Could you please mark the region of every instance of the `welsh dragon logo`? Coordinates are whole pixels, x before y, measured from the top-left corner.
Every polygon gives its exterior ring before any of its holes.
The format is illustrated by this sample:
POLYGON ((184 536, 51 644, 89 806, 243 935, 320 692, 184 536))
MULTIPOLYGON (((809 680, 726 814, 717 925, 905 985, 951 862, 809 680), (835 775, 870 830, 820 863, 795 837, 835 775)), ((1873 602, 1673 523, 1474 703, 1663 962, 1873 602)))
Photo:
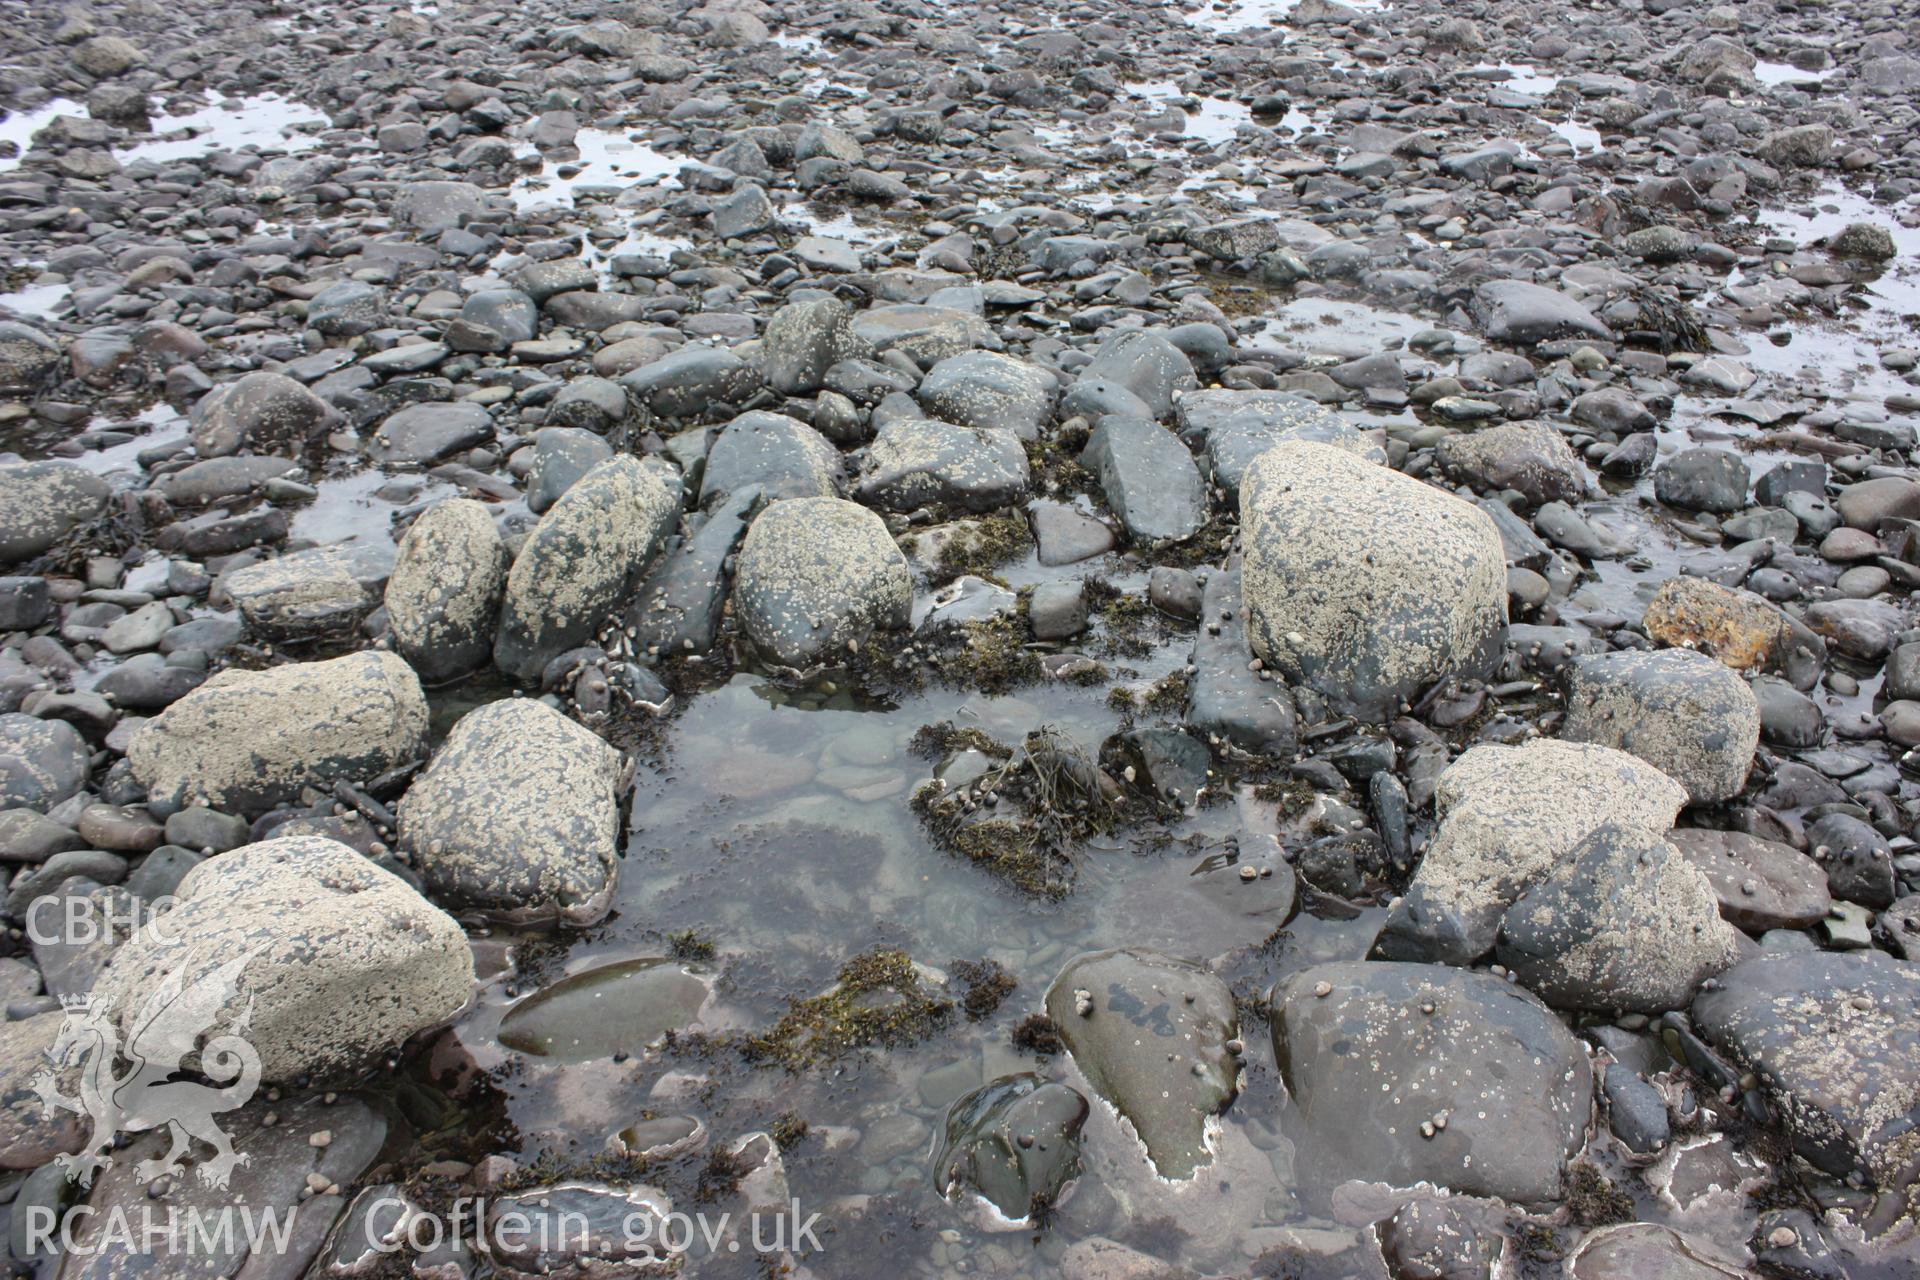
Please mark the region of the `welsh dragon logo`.
POLYGON ((143 1183, 180 1172, 194 1140, 211 1147, 215 1154, 198 1165, 197 1174, 207 1186, 224 1190, 235 1167, 248 1163, 248 1156, 236 1153, 214 1116, 245 1105, 259 1086, 261 1063, 256 1048, 243 1037, 253 1008, 251 991, 225 1032, 198 1044, 238 991, 241 973, 257 952, 249 951, 190 984, 179 967, 167 975, 127 1027, 127 1043, 120 1044, 121 1021, 88 996, 65 1000, 66 1020, 48 1055, 56 1067, 41 1070, 31 1083, 49 1114, 61 1109, 89 1118, 93 1129, 80 1152, 56 1157, 72 1180, 89 1187, 95 1174, 112 1166, 108 1153, 117 1135, 169 1129, 171 1146, 162 1158, 139 1161, 134 1170, 143 1183), (78 1066, 77 1095, 69 1097, 60 1091, 62 1074, 78 1066), (181 1065, 198 1047, 199 1073, 215 1084, 200 1083, 181 1065))

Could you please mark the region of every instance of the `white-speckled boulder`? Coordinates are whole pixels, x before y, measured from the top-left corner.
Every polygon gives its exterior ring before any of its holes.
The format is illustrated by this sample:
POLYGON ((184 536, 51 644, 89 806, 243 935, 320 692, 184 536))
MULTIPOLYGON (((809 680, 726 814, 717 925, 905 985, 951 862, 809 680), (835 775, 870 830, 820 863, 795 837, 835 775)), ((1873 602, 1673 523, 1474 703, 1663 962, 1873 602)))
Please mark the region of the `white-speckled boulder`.
POLYGON ((518 923, 560 920, 575 925, 595 922, 607 911, 617 874, 617 788, 622 756, 597 736, 538 700, 513 698, 483 706, 460 719, 426 771, 409 789, 398 807, 401 840, 411 849, 428 892, 447 905, 518 923))
POLYGON ((1291 682, 1308 685, 1352 713, 1379 718, 1441 677, 1485 675, 1498 659, 1506 635, 1506 561, 1496 527, 1485 513, 1452 495, 1329 445, 1294 441, 1276 445, 1249 467, 1239 493, 1244 545, 1243 578, 1251 648, 1291 682))
POLYGON ((54 460, 0 466, 0 567, 27 560, 46 552, 70 529, 96 517, 108 502, 109 488, 104 480, 74 463, 54 460))
POLYGON ((750 526, 737 560, 733 604, 746 635, 774 661, 793 667, 805 667, 844 657, 875 630, 904 628, 909 619, 912 585, 906 559, 878 515, 849 501, 823 497, 787 500, 770 504, 750 526))
POLYGON ((930 416, 961 425, 1008 430, 1024 440, 1034 440, 1052 417, 1060 386, 1048 370, 1004 354, 975 350, 945 359, 930 369, 917 391, 918 401, 930 416))
POLYGON ((174 906, 119 948, 92 992, 126 1034, 166 991, 228 992, 214 1023, 216 1035, 250 1007, 242 1038, 249 1049, 215 1039, 189 1051, 187 1066, 218 1078, 251 1077, 270 1083, 346 1076, 375 1064, 413 1034, 444 1022, 464 1008, 472 993, 474 967, 466 936, 459 924, 400 879, 342 843, 315 836, 296 836, 251 844, 196 865, 179 884, 174 906))
POLYGON ((394 646, 426 681, 444 681, 484 664, 490 656, 511 559, 486 506, 469 498, 443 500, 420 515, 400 543, 384 597, 394 646))
POLYGON ((1644 759, 1685 787, 1693 803, 1713 803, 1737 796, 1744 786, 1760 736, 1761 716, 1756 696, 1746 680, 1714 658, 1686 649, 1646 652, 1621 652, 1575 658, 1566 668, 1566 718, 1561 731, 1565 739, 1617 747, 1644 759))
POLYGON ((503 671, 524 682, 537 678, 549 660, 592 639, 615 616, 676 524, 680 510, 679 485, 660 469, 624 455, 601 463, 568 490, 528 536, 508 575, 494 649, 495 662, 503 671))
POLYGON ((1503 914, 1522 893, 1569 858, 1594 830, 1610 823, 1630 835, 1662 838, 1686 801, 1681 786, 1639 758, 1611 748, 1537 738, 1518 746, 1485 743, 1466 752, 1440 775, 1435 799, 1438 828, 1405 894, 1393 908, 1373 950, 1378 958, 1471 964, 1493 947, 1503 914))
POLYGON ((149 803, 174 808, 199 803, 228 812, 252 815, 298 799, 304 787, 329 788, 336 780, 366 781, 426 755, 429 711, 416 674, 397 654, 369 651, 320 662, 290 664, 259 671, 225 670, 145 723, 134 735, 126 756, 136 778, 148 791, 149 803))

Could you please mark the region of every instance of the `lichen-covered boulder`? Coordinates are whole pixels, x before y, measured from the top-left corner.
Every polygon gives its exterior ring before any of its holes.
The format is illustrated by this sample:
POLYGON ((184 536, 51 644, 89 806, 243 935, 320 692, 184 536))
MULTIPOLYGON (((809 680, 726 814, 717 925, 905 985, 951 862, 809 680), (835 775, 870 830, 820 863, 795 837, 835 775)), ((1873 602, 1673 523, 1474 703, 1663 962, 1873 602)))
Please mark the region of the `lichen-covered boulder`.
POLYGON ((607 911, 617 875, 617 788, 622 756, 593 733, 537 700, 514 698, 483 706, 460 719, 424 774, 408 789, 398 808, 401 840, 411 849, 427 890, 444 903, 513 922, 593 923, 607 911))
POLYGON ((224 670, 141 726, 128 746, 127 759, 137 780, 148 790, 149 803, 175 808, 197 803, 228 812, 253 815, 298 799, 304 787, 330 788, 335 781, 366 781, 426 756, 429 711, 417 676, 396 654, 368 651, 325 661, 291 664, 258 671, 224 670))
MULTIPOLYGON (((189 871, 175 891, 175 904, 119 948, 92 992, 127 1035, 161 1002, 189 993, 214 1001, 216 1029, 249 1010, 242 1037, 257 1059, 257 1079, 268 1082, 344 1076, 372 1065, 411 1035, 452 1018, 470 999, 474 977, 472 954, 461 926, 397 877, 346 845, 320 837, 302 836, 261 841, 202 862, 189 871)), ((215 1039, 198 1049, 188 1043, 186 1069, 254 1074, 245 1050, 215 1039)))
POLYGON ((394 552, 383 545, 351 544, 300 551, 235 570, 224 579, 225 590, 254 634, 270 642, 296 642, 349 633, 381 599, 394 562, 394 552))
POLYGON ((746 636, 773 660, 788 667, 806 667, 845 657, 875 631, 903 628, 909 620, 912 586, 907 561, 879 516, 859 505, 836 498, 820 497, 777 501, 764 509, 749 528, 736 561, 733 603, 746 636))
POLYGON ((98 516, 108 503, 109 487, 104 480, 74 463, 54 460, 0 465, 0 566, 26 561, 47 551, 69 530, 98 516))
POLYGON ((388 621, 395 649, 429 682, 441 682, 483 665, 490 657, 511 558, 485 505, 470 499, 454 498, 435 504, 416 518, 399 545, 385 592, 388 621))
POLYGON ((495 663, 522 683, 534 679, 551 659, 591 640, 617 613, 678 521, 680 489, 661 469, 622 455, 599 465, 572 486, 529 534, 508 574, 494 647, 495 663))
POLYGON ((1679 649, 1647 652, 1630 651, 1575 657, 1565 669, 1566 716, 1560 735, 1566 739, 1620 748, 1642 758, 1685 787, 1693 804, 1708 804, 1733 798, 1743 789, 1760 736, 1761 718, 1756 696, 1748 683, 1723 663, 1700 653, 1679 649))
POLYGON ((1008 430, 1023 440, 1037 440, 1040 429, 1051 419, 1060 388, 1051 373, 1040 367, 1006 355, 976 349, 944 360, 928 371, 916 394, 927 414, 959 425, 1008 430))
POLYGON ((1252 650, 1292 682, 1305 684, 1358 715, 1381 717, 1437 679, 1451 675, 1484 675, 1499 657, 1506 628, 1506 563, 1498 531, 1486 513, 1450 494, 1325 444, 1289 441, 1266 452, 1248 470, 1239 493, 1244 546, 1242 577, 1252 650))
POLYGON ((1519 746, 1484 744, 1467 751, 1440 775, 1436 793, 1437 830, 1405 894, 1391 910, 1373 952, 1384 959, 1471 964, 1493 947, 1502 917, 1520 894, 1568 858, 1598 828, 1611 823, 1625 832, 1657 838, 1664 836, 1687 799, 1680 785, 1634 755, 1600 746, 1537 738, 1519 746))

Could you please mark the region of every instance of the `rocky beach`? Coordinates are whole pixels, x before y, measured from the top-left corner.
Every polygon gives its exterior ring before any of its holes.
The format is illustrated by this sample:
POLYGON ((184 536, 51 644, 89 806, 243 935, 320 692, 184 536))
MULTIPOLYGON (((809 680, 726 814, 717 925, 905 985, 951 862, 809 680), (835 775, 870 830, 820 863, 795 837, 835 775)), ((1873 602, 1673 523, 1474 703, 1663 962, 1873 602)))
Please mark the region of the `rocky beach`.
POLYGON ((1920 1274, 1920 15, 1914 0, 1226 0, 1166 2, 133 0, 0 11, 0 1220, 10 1274, 37 1280, 644 1277, 847 1280, 1902 1280, 1920 1274), (284 1213, 280 1238, 118 1231, 121 1220, 284 1213))

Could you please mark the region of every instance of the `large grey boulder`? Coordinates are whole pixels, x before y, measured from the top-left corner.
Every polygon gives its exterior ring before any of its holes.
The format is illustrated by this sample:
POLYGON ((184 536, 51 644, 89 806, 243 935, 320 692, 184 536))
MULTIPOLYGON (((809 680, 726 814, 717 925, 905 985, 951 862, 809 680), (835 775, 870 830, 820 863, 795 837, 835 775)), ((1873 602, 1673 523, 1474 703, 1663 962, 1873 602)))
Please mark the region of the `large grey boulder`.
POLYGON ((1082 954, 1065 965, 1046 994, 1045 1007, 1086 1080, 1132 1127, 1161 1178, 1186 1180, 1212 1160, 1209 1126, 1237 1096, 1239 1061, 1226 1046, 1238 1035, 1238 1015, 1231 992, 1218 977, 1188 962, 1145 951, 1124 949, 1082 954))
POLYGON ((1030 463, 1019 437, 1007 430, 962 426, 930 419, 900 419, 883 427, 869 448, 857 486, 858 496, 864 501, 891 511, 909 511, 933 503, 949 504, 974 512, 990 511, 1025 499, 1030 481, 1030 463))
POLYGON ((1135 542, 1148 547, 1185 540, 1198 531, 1207 519, 1207 490, 1191 455, 1173 432, 1146 418, 1110 416, 1102 418, 1090 437, 1079 462, 1097 478, 1109 506, 1135 542))
POLYGON ((1244 475, 1260 455, 1285 440, 1313 441, 1338 447, 1369 461, 1385 464, 1386 450, 1333 411, 1296 392, 1210 389, 1185 393, 1175 406, 1176 424, 1184 442, 1202 450, 1211 482, 1237 496, 1244 475))
POLYGON ((1913 1197, 1915 1172, 1920 1163, 1920 1023, 1913 1015, 1920 1002, 1920 966, 1873 951, 1847 952, 1800 951, 1754 955, 1722 974, 1715 988, 1694 1001, 1692 1020, 1707 1040, 1755 1075, 1792 1136, 1795 1151, 1819 1169, 1840 1179, 1859 1175, 1869 1185, 1913 1197))
POLYGON ((437 503, 418 516, 399 544, 384 596, 394 647, 427 682, 441 682, 485 664, 490 657, 511 558, 487 508, 477 501, 458 497, 437 503))
POLYGON ((1525 890, 1564 864, 1593 831, 1609 823, 1632 835, 1662 837, 1687 799, 1680 785, 1637 757, 1602 746, 1537 738, 1519 746, 1484 744, 1467 751, 1440 775, 1436 792, 1437 830, 1406 893, 1392 909, 1373 950, 1384 959, 1471 964, 1493 947, 1503 914, 1525 890))
POLYGON ((789 301, 769 320, 760 345, 760 366, 768 385, 783 395, 809 395, 821 390, 827 369, 842 359, 869 356, 873 352, 854 334, 852 309, 841 299, 826 297, 789 301))
POLYGON ((1452 434, 1441 440, 1435 456, 1450 477, 1484 491, 1514 489, 1533 507, 1556 501, 1577 501, 1585 497, 1590 485, 1586 469, 1560 432, 1542 423, 1507 423, 1492 428, 1452 434))
POLYGON ((0 566, 26 561, 49 550, 67 531, 98 516, 107 504, 110 490, 105 481, 74 463, 53 460, 0 466, 0 566))
POLYGON ((291 664, 258 671, 224 670, 141 726, 128 746, 127 761, 152 802, 172 808, 196 803, 250 816, 298 799, 306 786, 327 789, 336 781, 367 781, 426 756, 429 711, 418 679, 404 660, 392 653, 364 652, 325 661, 291 664))
POLYGON ((1712 884, 1698 868, 1664 839, 1607 825, 1597 829, 1569 854, 1569 864, 1551 868, 1507 910, 1501 924, 1495 955, 1526 987, 1556 1007, 1582 1010, 1655 1013, 1687 1007, 1701 981, 1724 970, 1738 956, 1735 930, 1721 918, 1712 884))
POLYGON ((84 738, 74 726, 62 720, 43 720, 20 712, 0 713, 0 808, 21 808, 43 812, 82 791, 90 769, 91 752, 84 738))
POLYGON ((194 406, 192 443, 202 459, 230 455, 244 450, 295 455, 344 421, 339 412, 300 383, 280 373, 262 371, 251 373, 210 393, 194 406))
POLYGON ((1457 1193, 1538 1205, 1560 1198, 1566 1164, 1584 1141, 1592 1104, 1592 1072, 1585 1051, 1557 1017, 1527 991, 1489 974, 1421 964, 1342 962, 1306 968, 1272 991, 1270 1023, 1275 1054, 1296 1120, 1282 1126, 1296 1141, 1296 1160, 1320 1182, 1381 1181, 1400 1188, 1425 1181, 1457 1193))
POLYGON ((613 456, 613 448, 599 435, 585 427, 544 427, 533 434, 532 459, 526 478, 526 499, 529 510, 543 515, 576 483, 596 466, 613 456))
POLYGON ((517 923, 560 921, 576 925, 590 924, 607 913, 617 875, 617 790, 623 762, 619 753, 589 731, 538 700, 513 697, 481 707, 460 719, 424 774, 408 789, 398 808, 401 839, 410 850, 429 893, 450 906, 517 923))
POLYGON ((1243 540, 1243 582, 1252 651, 1292 682, 1307 685, 1355 714, 1378 718, 1443 676, 1484 676, 1498 659, 1506 636, 1506 562, 1498 530, 1483 511, 1443 491, 1325 444, 1289 441, 1268 450, 1248 471, 1239 494, 1243 540))
POLYGON ((1037 366, 999 353, 975 350, 938 362, 926 375, 916 393, 921 406, 930 415, 956 424, 1010 431, 1026 442, 1037 439, 1041 428, 1050 421, 1060 388, 1051 373, 1037 366))
POLYGON ((1758 744, 1761 722, 1758 702, 1748 683, 1718 660, 1693 651, 1676 649, 1645 652, 1632 651, 1575 657, 1564 670, 1566 704, 1561 736, 1570 741, 1589 742, 1625 750, 1648 762, 1685 787, 1692 803, 1705 804, 1731 799, 1742 791, 1758 744))
POLYGON ((274 1083, 342 1077, 375 1064, 415 1033, 447 1021, 468 1004, 475 972, 466 936, 458 923, 397 877, 342 843, 311 835, 252 843, 194 866, 175 889, 175 904, 119 948, 92 992, 126 1036, 161 1002, 192 993, 215 1004, 217 1029, 244 1015, 243 1048, 215 1039, 200 1048, 184 1044, 187 1068, 274 1083))
POLYGON ((835 497, 790 499, 770 504, 750 525, 737 559, 733 604, 746 636, 778 664, 799 668, 844 658, 875 631, 903 628, 909 620, 912 591, 911 576, 904 556, 878 514, 835 497))
POLYGON ((712 505, 740 488, 757 487, 770 499, 836 496, 843 481, 844 463, 837 449, 820 432, 792 417, 765 411, 753 411, 737 416, 722 429, 709 450, 702 476, 699 500, 702 506, 712 505))
POLYGON ((296 642, 349 633, 381 599, 394 563, 394 551, 384 546, 359 543, 300 551, 235 570, 223 579, 225 590, 254 634, 271 642, 296 642))
POLYGON ((1080 378, 1104 380, 1126 389, 1146 404, 1154 417, 1162 420, 1173 407, 1175 394, 1196 390, 1198 383, 1188 356, 1162 334, 1134 330, 1120 333, 1102 343, 1090 362, 1079 371, 1080 378))
POLYGON ((1519 280, 1493 280, 1477 285, 1471 304, 1472 314, 1489 340, 1529 346, 1557 338, 1580 337, 1611 340, 1612 332, 1579 301, 1559 290, 1519 280))
POLYGON ((659 469, 624 455, 601 464, 571 487, 528 536, 508 574, 494 649, 495 663, 505 672, 523 682, 534 680, 552 658, 590 641, 615 616, 675 526, 681 508, 678 486, 659 469))

